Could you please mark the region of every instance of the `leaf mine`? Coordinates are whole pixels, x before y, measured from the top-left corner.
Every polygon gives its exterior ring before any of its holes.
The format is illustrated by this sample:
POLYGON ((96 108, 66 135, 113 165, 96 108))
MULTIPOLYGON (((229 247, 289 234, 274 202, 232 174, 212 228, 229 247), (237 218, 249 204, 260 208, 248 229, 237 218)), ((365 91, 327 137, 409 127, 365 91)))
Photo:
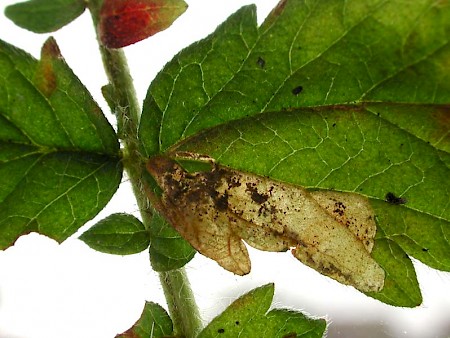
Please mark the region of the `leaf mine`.
POLYGON ((267 251, 284 251, 291 249, 293 255, 303 263, 328 276, 344 284, 351 285, 364 292, 379 291, 383 288, 385 275, 383 270, 370 255, 376 230, 373 214, 368 199, 356 194, 327 191, 308 191, 301 187, 283 183, 260 176, 241 172, 215 164, 211 171, 188 173, 175 161, 164 156, 155 156, 148 161, 147 168, 163 191, 159 209, 173 226, 196 250, 215 261, 224 268, 238 275, 250 273, 250 259, 243 240, 252 247, 267 251))

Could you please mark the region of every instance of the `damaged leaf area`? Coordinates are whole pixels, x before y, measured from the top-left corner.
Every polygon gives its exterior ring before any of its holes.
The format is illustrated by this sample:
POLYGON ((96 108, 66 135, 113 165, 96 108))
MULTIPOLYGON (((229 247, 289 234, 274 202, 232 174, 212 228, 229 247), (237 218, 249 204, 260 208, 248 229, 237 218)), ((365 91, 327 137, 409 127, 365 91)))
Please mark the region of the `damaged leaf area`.
POLYGON ((376 229, 372 211, 367 199, 355 194, 316 191, 311 193, 301 187, 278 182, 268 178, 238 171, 214 164, 211 171, 188 173, 178 164, 167 157, 157 156, 148 161, 147 169, 154 176, 162 190, 161 211, 173 226, 195 248, 204 255, 211 258, 227 270, 239 275, 250 273, 250 262, 248 253, 242 240, 257 249, 277 252, 292 249, 292 254, 303 263, 342 283, 353 286, 362 291, 381 291, 384 283, 384 271, 370 256, 376 229))

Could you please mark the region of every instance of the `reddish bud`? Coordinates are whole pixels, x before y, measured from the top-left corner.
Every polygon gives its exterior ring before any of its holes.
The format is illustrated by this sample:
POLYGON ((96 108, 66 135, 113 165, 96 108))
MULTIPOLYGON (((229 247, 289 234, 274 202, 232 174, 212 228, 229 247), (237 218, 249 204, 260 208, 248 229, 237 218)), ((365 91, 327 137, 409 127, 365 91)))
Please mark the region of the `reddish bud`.
POLYGON ((99 34, 102 44, 109 48, 121 48, 137 42, 155 34, 169 27, 187 8, 187 4, 182 0, 105 0, 100 12, 99 34))

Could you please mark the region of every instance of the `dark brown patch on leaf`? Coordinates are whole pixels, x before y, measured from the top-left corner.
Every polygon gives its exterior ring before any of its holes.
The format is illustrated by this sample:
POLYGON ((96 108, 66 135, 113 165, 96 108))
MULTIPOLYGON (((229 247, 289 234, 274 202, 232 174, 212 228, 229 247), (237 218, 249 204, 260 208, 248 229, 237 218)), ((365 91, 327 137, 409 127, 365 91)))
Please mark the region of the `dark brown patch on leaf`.
POLYGON ((289 333, 283 336, 283 338, 295 338, 297 337, 297 333, 293 332, 289 333))
POLYGON ((233 177, 229 177, 228 181, 227 179, 228 187, 229 189, 233 188, 238 187, 242 184, 241 183, 238 178, 233 177))
POLYGON ((332 211, 335 213, 339 215, 339 216, 343 216, 345 212, 346 207, 342 202, 338 201, 335 204, 335 209, 332 211))
POLYGON ((298 95, 303 91, 303 87, 302 86, 298 86, 293 89, 292 90, 292 94, 297 95, 298 95))
POLYGON ((388 192, 385 197, 385 201, 392 205, 397 205, 406 204, 407 202, 407 200, 405 198, 397 197, 394 193, 390 192, 388 192))
POLYGON ((269 196, 266 194, 262 194, 258 192, 257 188, 248 183, 247 182, 247 187, 246 191, 250 192, 251 194, 251 199, 255 202, 259 204, 266 202, 269 196))
POLYGON ((266 63, 264 59, 262 57, 258 57, 257 62, 257 64, 261 67, 259 68, 264 68, 266 63))
POLYGON ((219 211, 224 211, 228 209, 228 193, 226 192, 222 195, 217 196, 219 197, 214 198, 214 201, 216 206, 219 211))

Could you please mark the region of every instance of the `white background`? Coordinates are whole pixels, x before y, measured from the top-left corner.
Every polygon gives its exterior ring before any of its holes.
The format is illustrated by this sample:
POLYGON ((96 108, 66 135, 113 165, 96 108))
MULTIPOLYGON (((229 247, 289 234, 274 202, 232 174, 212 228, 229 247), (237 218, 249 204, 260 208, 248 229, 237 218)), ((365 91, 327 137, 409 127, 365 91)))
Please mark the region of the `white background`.
MULTIPOLYGON (((43 236, 32 234, 20 238, 14 246, 0 253, 0 338, 104 338, 108 338, 129 328, 140 315, 145 300, 154 301, 166 306, 157 274, 150 269, 147 253, 122 257, 95 252, 77 239, 79 234, 98 220, 114 212, 129 212, 139 215, 125 178, 118 192, 99 216, 61 245, 43 236)), ((252 272, 244 277, 235 276, 218 267, 216 263, 197 254, 186 267, 204 321, 208 322, 240 294, 265 283, 275 282, 276 292, 273 306, 294 308, 316 316, 327 318, 330 323, 328 337, 448 337, 450 333, 450 274, 436 271, 419 263, 415 263, 425 302, 420 307, 413 309, 395 308, 369 298, 353 289, 322 276, 301 264, 288 253, 267 253, 250 250, 252 261, 252 272)), ((245 4, 256 3, 258 7, 258 20, 260 24, 277 0, 230 0, 224 1, 190 0, 187 12, 170 28, 145 41, 125 48, 140 101, 144 99, 147 87, 158 71, 181 49, 209 34, 232 13, 245 4)), ((106 83, 90 18, 87 13, 54 35, 66 60, 106 112, 106 105, 100 93, 100 87, 106 83)), ((0 20, 0 39, 14 44, 38 57, 40 48, 48 35, 37 35, 18 28, 1 15, 0 20)), ((8 5, 17 1, 2 0, 1 11, 8 5)))

